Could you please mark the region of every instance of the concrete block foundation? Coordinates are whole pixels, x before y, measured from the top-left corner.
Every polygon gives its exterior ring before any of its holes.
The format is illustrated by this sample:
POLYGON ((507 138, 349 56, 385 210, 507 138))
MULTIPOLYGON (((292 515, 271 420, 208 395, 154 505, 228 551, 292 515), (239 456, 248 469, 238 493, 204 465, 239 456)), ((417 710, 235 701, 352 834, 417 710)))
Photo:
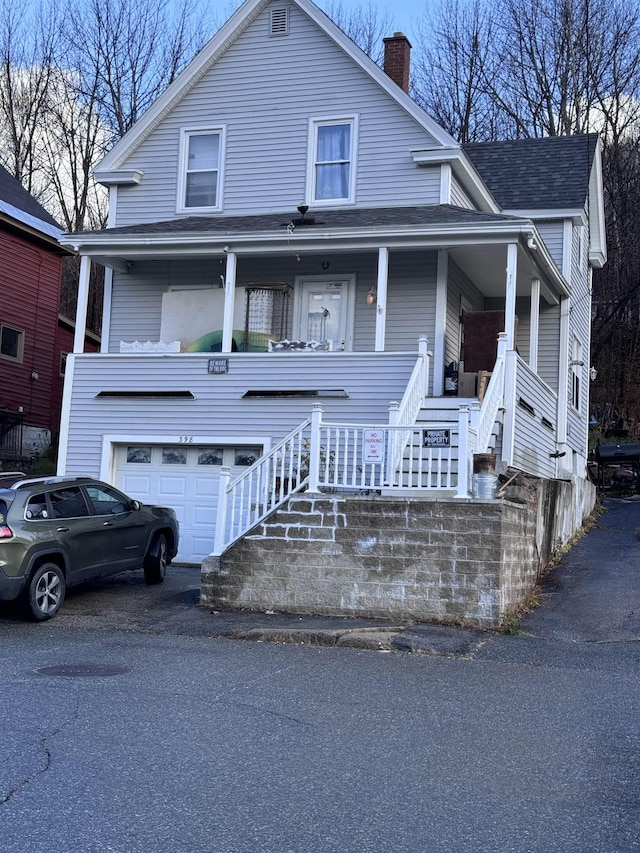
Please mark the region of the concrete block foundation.
POLYGON ((511 485, 504 500, 439 501, 400 497, 317 495, 298 495, 218 558, 208 557, 202 565, 201 604, 218 608, 230 607, 328 615, 354 615, 399 620, 454 622, 483 627, 495 627, 503 615, 524 602, 555 549, 573 535, 594 507, 595 491, 586 481, 548 481, 519 476, 511 485))

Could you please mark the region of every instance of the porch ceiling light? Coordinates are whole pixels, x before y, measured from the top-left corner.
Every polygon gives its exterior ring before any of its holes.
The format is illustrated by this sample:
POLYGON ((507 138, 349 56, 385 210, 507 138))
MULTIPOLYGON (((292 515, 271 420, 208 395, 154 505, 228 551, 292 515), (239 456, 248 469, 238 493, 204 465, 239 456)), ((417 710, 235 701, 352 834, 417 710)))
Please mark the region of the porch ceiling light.
POLYGON ((367 294, 367 304, 370 306, 375 306, 377 299, 377 291, 374 285, 369 290, 367 294))

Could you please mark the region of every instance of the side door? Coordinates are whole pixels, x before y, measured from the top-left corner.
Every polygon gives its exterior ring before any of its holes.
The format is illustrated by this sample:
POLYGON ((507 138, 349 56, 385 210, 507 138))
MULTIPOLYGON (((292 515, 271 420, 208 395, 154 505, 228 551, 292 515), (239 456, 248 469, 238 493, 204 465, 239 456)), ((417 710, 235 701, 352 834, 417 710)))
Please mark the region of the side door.
POLYGON ((103 484, 91 484, 84 487, 93 516, 99 524, 103 535, 103 550, 101 564, 101 573, 105 575, 142 566, 148 535, 148 523, 147 514, 142 510, 136 509, 129 498, 114 488, 103 484))
MULTIPOLYGON (((66 555, 69 567, 68 582, 75 583, 100 575, 104 554, 103 532, 100 520, 91 515, 89 507, 82 490, 79 486, 65 486, 47 492, 47 525, 50 532, 66 555)), ((27 513, 35 511, 36 505, 30 511, 31 501, 27 508, 27 513)))

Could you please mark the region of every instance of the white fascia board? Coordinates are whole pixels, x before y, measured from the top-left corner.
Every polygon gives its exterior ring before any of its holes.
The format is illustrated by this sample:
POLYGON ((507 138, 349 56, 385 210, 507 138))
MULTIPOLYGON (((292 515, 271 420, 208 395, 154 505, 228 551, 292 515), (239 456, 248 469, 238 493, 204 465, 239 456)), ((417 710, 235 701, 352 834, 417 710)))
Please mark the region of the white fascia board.
POLYGON ((122 235, 95 234, 74 240, 72 234, 68 239, 71 246, 82 254, 111 264, 108 258, 133 259, 137 257, 198 255, 223 256, 232 247, 233 251, 241 254, 278 253, 292 253, 324 249, 329 242, 336 251, 357 246, 368 248, 383 245, 398 247, 430 244, 442 247, 480 242, 504 242, 509 239, 528 238, 536 232, 529 220, 511 220, 506 222, 453 224, 437 224, 430 227, 400 225, 374 229, 329 229, 311 234, 298 231, 288 234, 282 230, 239 235, 232 233, 223 234, 151 235, 128 234, 122 235))
POLYGON ((593 233, 594 229, 590 229, 589 259, 593 266, 602 267, 606 262, 607 256, 605 214, 602 167, 602 143, 598 137, 589 183, 589 202, 590 218, 596 218, 598 225, 597 233, 600 239, 593 241, 593 233))
POLYGON ((136 185, 140 183, 144 174, 144 171, 133 169, 119 169, 107 170, 95 169, 94 176, 97 181, 105 186, 120 185, 136 185))
POLYGON ((498 213, 503 212, 482 180, 479 174, 465 153, 457 144, 451 147, 414 149, 410 151, 414 163, 420 166, 436 165, 448 163, 456 177, 460 182, 463 188, 467 192, 482 211, 498 213))
POLYGON ((63 230, 32 215, 0 199, 0 212, 22 224, 27 226, 32 229, 48 236, 59 242, 63 234, 63 230))
MULTIPOLYGON (((246 0, 164 92, 103 159, 94 171, 97 180, 102 180, 101 175, 112 170, 118 170, 131 154, 172 109, 197 83, 227 49, 262 11, 271 0, 246 0)), ((456 141, 423 110, 343 32, 324 12, 307 0, 288 0, 289 4, 294 4, 315 23, 370 77, 391 97, 439 144, 446 147, 457 146, 456 141)))
POLYGON ((575 226, 586 226, 587 222, 586 211, 582 208, 553 208, 551 209, 504 209, 503 214, 521 217, 526 217, 534 221, 562 221, 570 219, 575 226))

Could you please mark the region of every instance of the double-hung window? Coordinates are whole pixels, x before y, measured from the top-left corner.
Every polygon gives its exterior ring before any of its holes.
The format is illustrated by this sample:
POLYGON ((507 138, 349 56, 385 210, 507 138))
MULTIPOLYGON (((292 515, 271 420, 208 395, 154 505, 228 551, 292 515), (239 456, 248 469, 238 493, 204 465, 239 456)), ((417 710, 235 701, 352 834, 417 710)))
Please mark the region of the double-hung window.
POLYGON ((181 167, 178 188, 178 212, 204 212, 221 210, 222 185, 222 168, 224 148, 224 128, 182 130, 181 147, 181 167))
POLYGON ((356 117, 312 120, 310 131, 310 160, 311 167, 307 197, 315 203, 350 202, 355 201, 355 150, 357 127, 356 117))

